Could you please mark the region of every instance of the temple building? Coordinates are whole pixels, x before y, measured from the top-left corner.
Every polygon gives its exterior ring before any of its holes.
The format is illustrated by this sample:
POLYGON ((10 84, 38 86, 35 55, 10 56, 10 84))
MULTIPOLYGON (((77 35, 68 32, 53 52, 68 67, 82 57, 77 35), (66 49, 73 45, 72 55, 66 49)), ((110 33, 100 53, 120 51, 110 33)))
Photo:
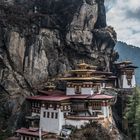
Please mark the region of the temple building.
POLYGON ((45 137, 49 132, 54 133, 60 135, 64 128, 69 125, 79 128, 90 120, 96 121, 103 120, 106 118, 112 118, 112 113, 111 106, 115 103, 117 98, 117 94, 111 93, 107 91, 107 89, 113 89, 118 87, 123 88, 130 88, 135 86, 135 82, 134 71, 135 67, 125 62, 120 63, 115 64, 119 70, 120 74, 116 76, 111 72, 98 71, 96 66, 92 66, 88 64, 84 63, 78 64, 76 70, 70 70, 67 74, 62 77, 59 77, 58 80, 66 82, 66 92, 62 91, 56 90, 54 85, 50 83, 47 87, 47 90, 41 91, 38 92, 38 95, 27 97, 27 101, 28 101, 31 107, 31 111, 30 116, 25 116, 29 124, 29 128, 22 128, 16 131, 19 135, 21 140, 34 140, 45 137), (104 90, 105 88, 107 92, 103 92, 104 90))
POLYGON ((118 82, 117 80, 118 84, 118 88, 126 89, 133 88, 136 86, 135 71, 136 67, 137 68, 139 67, 132 65, 132 62, 130 61, 125 61, 121 62, 116 62, 115 65, 116 65, 118 80, 117 78, 118 82))

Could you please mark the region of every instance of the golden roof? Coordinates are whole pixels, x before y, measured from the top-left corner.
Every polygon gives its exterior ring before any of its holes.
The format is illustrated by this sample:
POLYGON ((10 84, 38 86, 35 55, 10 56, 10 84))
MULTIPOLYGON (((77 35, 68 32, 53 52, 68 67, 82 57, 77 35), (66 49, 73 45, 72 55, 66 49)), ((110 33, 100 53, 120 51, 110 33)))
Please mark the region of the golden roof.
POLYGON ((75 70, 70 70, 69 73, 79 73, 77 74, 82 73, 93 73, 95 70, 82 69, 77 69, 75 70))
POLYGON ((83 62, 84 63, 77 64, 78 68, 83 69, 87 69, 85 68, 89 67, 89 65, 83 62))
POLYGON ((77 66, 88 66, 90 65, 84 62, 81 63, 77 64, 77 66))
POLYGON ((108 75, 112 74, 110 73, 99 71, 98 71, 94 68, 97 68, 97 66, 94 66, 84 63, 85 62, 78 64, 78 69, 72 70, 71 70, 67 73, 71 75, 65 75, 65 77, 59 78, 58 79, 58 80, 73 81, 94 81, 92 80, 97 81, 101 81, 108 80, 108 78, 106 78, 106 75, 110 74, 108 75), (75 75, 75 76, 73 75, 74 73, 75 75), (91 69, 92 68, 94 69, 91 69), (93 76, 94 75, 96 76, 93 76))
POLYGON ((78 81, 82 80, 80 81, 93 80, 98 80, 102 81, 105 80, 109 80, 107 78, 97 77, 65 77, 63 78, 59 78, 59 80, 73 81, 78 80, 76 81, 80 80, 78 81))
POLYGON ((83 63, 77 64, 78 68, 83 69, 90 69, 88 68, 93 69, 95 70, 97 67, 97 66, 90 65, 84 62, 83 63))

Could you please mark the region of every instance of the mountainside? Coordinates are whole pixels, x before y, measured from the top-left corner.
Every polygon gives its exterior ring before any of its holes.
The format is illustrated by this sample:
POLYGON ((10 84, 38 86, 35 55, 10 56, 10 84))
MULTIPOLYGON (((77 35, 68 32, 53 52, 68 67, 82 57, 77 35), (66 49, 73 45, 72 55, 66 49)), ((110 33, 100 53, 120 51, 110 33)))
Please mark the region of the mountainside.
POLYGON ((127 60, 129 60, 133 62, 135 66, 138 66, 139 68, 136 69, 136 79, 137 85, 140 85, 140 60, 139 61, 140 57, 140 48, 130 45, 128 45, 125 43, 118 41, 116 44, 115 49, 118 53, 119 54, 119 58, 118 61, 127 60))
POLYGON ((116 43, 116 34, 113 28, 106 25, 106 17, 104 4, 104 0, 50 0, 12 0, 6 1, 0 3, 0 75, 0 132, 4 132, 7 130, 14 132, 16 128, 17 128, 25 124, 21 119, 24 118, 25 108, 24 104, 25 98, 30 95, 35 94, 38 89, 41 89, 43 84, 49 79, 51 79, 63 74, 67 70, 74 68, 77 63, 82 60, 89 63, 98 65, 99 68, 108 71, 111 69, 112 63, 116 60, 117 56, 113 49, 116 43))

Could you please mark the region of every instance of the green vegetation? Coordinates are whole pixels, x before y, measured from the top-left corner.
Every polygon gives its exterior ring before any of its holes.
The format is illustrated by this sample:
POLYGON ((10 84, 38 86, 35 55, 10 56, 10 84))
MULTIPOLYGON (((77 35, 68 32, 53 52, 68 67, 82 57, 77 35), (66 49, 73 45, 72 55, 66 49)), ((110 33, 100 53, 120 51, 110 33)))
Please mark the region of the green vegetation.
POLYGON ((133 95, 130 96, 128 100, 128 103, 125 115, 125 119, 129 120, 128 121, 128 133, 129 137, 133 140, 139 140, 140 138, 140 88, 136 87, 134 90, 134 91, 133 95))
POLYGON ((11 136, 11 132, 7 130, 8 131, 6 131, 1 132, 0 130, 0 140, 4 140, 9 137, 11 136))

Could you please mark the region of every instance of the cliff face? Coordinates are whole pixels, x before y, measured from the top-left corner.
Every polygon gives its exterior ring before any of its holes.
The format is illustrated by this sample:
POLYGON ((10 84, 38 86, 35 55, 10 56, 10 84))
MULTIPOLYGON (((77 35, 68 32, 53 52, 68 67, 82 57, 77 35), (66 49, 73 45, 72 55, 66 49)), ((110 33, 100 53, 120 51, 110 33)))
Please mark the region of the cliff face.
POLYGON ((106 26, 106 18, 105 13, 104 0, 45 0, 10 0, 10 3, 0 3, 0 8, 0 53, 0 113, 4 115, 0 115, 1 120, 3 120, 0 124, 0 130, 7 128, 14 130, 19 124, 19 118, 21 119, 23 114, 21 114, 21 107, 24 101, 25 97, 35 93, 35 88, 41 88, 42 84, 48 80, 48 78, 54 78, 57 76, 74 67, 77 62, 84 60, 89 63, 98 65, 100 69, 110 70, 112 62, 116 59, 117 54, 113 51, 116 41, 116 34, 112 27, 106 26))

